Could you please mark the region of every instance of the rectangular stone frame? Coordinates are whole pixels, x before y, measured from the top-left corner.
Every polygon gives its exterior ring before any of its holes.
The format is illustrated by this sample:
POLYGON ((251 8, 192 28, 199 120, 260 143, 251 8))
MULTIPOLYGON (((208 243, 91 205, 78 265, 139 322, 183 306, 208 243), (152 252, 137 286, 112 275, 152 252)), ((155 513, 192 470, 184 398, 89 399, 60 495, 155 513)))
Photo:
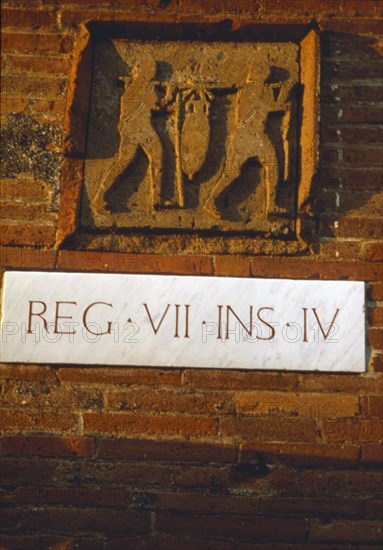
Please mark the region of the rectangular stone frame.
MULTIPOLYGON (((310 202, 310 191, 318 169, 319 149, 319 99, 320 53, 319 36, 317 28, 299 25, 247 25, 242 29, 232 29, 223 23, 186 25, 189 31, 194 28, 196 33, 205 32, 207 37, 227 41, 244 40, 293 41, 300 45, 301 82, 303 86, 301 130, 299 143, 300 157, 296 226, 296 237, 290 240, 262 239, 250 234, 238 235, 226 234, 196 234, 179 231, 174 231, 174 247, 168 248, 169 231, 160 234, 156 230, 148 237, 147 231, 140 235, 137 229, 133 235, 133 243, 128 241, 132 236, 129 232, 121 236, 117 248, 123 252, 141 252, 166 254, 209 253, 237 253, 266 255, 308 253, 315 237, 315 221, 310 202)), ((182 24, 157 25, 153 23, 108 23, 99 22, 80 25, 74 55, 74 60, 70 76, 65 126, 61 196, 56 244, 58 249, 92 249, 113 250, 116 237, 113 233, 105 241, 105 233, 99 241, 96 235, 91 236, 81 233, 80 212, 86 150, 86 135, 90 102, 93 50, 95 42, 101 37, 145 39, 157 32, 164 39, 180 38, 186 26, 182 24)))

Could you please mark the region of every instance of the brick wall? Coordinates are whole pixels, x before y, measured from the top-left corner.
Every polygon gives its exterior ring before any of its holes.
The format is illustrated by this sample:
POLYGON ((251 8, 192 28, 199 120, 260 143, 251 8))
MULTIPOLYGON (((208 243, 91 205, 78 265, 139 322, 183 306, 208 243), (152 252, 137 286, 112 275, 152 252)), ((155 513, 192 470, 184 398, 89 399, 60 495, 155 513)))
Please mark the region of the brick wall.
POLYGON ((1 365, 2 426, 2 546, 6 549, 210 549, 356 549, 379 548, 382 540, 381 505, 383 331, 382 236, 381 209, 382 78, 381 3, 374 0, 206 1, 83 1, 28 0, 2 2, 2 84, 1 113, 3 158, 1 189, 2 267, 8 269, 194 274, 222 276, 359 280, 367 282, 368 371, 362 375, 139 368, 110 368, 1 365), (174 256, 56 249, 55 245, 59 206, 65 110, 79 24, 90 21, 216 22, 230 18, 235 28, 247 23, 301 25, 316 21, 320 29, 321 57, 321 118, 320 171, 313 191, 316 237, 304 255, 211 255, 191 254, 174 256))

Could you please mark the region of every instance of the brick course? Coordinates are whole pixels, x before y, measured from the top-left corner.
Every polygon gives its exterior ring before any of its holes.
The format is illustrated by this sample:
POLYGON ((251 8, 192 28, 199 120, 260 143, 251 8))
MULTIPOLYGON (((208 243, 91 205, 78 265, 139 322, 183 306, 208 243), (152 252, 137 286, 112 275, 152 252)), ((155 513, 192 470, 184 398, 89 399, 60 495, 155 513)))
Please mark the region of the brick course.
POLYGON ((381 195, 383 127, 381 97, 382 48, 381 35, 382 3, 377 0, 304 0, 166 1, 46 0, 2 1, 2 73, 1 123, 7 130, 15 121, 28 122, 33 131, 33 148, 21 145, 28 131, 12 151, 16 159, 1 179, 1 261, 2 269, 83 271, 366 281, 368 344, 368 366, 365 374, 289 373, 196 369, 116 368, 51 365, 0 365, 3 432, 1 492, 4 508, 1 515, 2 545, 13 550, 43 548, 97 550, 141 549, 160 550, 301 550, 308 547, 318 550, 378 550, 382 541, 381 520, 383 355, 382 312, 383 308, 381 195), (233 237, 219 253, 204 253, 203 244, 185 246, 179 254, 166 255, 154 253, 125 253, 112 241, 106 248, 73 239, 61 240, 77 230, 78 181, 82 174, 82 161, 67 142, 61 143, 68 130, 68 111, 76 80, 70 72, 76 60, 80 25, 97 21, 210 24, 240 29, 248 24, 275 25, 274 40, 284 25, 292 35, 314 20, 320 27, 321 69, 319 170, 313 190, 313 239, 303 248, 267 242, 255 252, 241 253, 240 238, 233 237), (39 161, 24 163, 30 152, 39 155, 39 161), (49 133, 49 140, 41 142, 41 130, 49 133), (67 181, 67 186, 60 192, 58 181, 67 181))

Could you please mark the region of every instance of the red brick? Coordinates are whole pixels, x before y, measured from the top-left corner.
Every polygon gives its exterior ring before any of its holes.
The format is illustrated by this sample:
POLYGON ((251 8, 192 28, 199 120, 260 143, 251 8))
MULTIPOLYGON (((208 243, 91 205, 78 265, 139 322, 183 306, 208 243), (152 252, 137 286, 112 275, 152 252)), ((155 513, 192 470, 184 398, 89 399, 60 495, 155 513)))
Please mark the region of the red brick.
POLYGON ((351 211, 361 217, 375 217, 379 216, 383 209, 383 193, 379 193, 372 194, 370 190, 360 190, 338 189, 338 190, 322 188, 318 193, 316 205, 319 211, 325 211, 328 216, 331 212, 340 216, 344 213, 351 211))
POLYGON ((163 441, 132 439, 99 439, 98 444, 99 451, 98 454, 99 458, 106 459, 114 458, 128 460, 184 462, 212 462, 216 463, 227 462, 234 462, 237 455, 237 448, 231 445, 215 444, 217 445, 198 442, 176 441, 163 441))
POLYGON ((381 267, 374 263, 354 262, 341 262, 337 261, 329 262, 321 262, 314 260, 292 259, 282 258, 278 259, 272 258, 259 258, 252 261, 252 275, 281 278, 330 279, 361 280, 372 281, 381 279, 382 272, 381 267))
POLYGON ((63 367, 58 370, 58 375, 61 381, 66 382, 76 382, 94 384, 119 384, 129 385, 136 384, 155 385, 153 386, 164 385, 177 386, 181 384, 181 371, 174 369, 134 368, 123 367, 121 368, 103 368, 99 367, 95 368, 91 367, 87 368, 81 367, 63 367))
POLYGON ((207 491, 200 493, 188 493, 162 492, 157 495, 155 500, 154 507, 157 510, 171 510, 189 512, 222 513, 231 513, 234 511, 238 514, 257 514, 259 511, 259 500, 256 496, 244 495, 234 495, 222 493, 220 494, 212 494, 207 491))
POLYGON ((0 204, 0 219, 10 221, 14 220, 39 221, 54 221, 57 217, 56 213, 50 212, 50 205, 46 203, 18 204, 14 202, 2 202, 0 204))
POLYGON ((381 99, 381 91, 380 87, 376 82, 372 81, 362 85, 358 83, 349 84, 342 82, 334 87, 334 85, 324 83, 322 88, 321 99, 324 102, 334 103, 339 101, 343 104, 347 103, 366 102, 364 101, 373 102, 379 102, 381 99))
POLYGON ((245 390, 255 389, 272 390, 278 391, 281 390, 294 390, 299 388, 299 375, 290 373, 267 373, 252 371, 243 372, 239 371, 226 371, 223 377, 222 372, 214 370, 193 369, 195 370, 185 370, 183 379, 185 385, 198 388, 229 390, 236 390, 240 389, 245 390))
POLYGON ((93 506, 112 507, 125 505, 126 496, 124 489, 118 489, 94 488, 85 486, 79 487, 47 486, 40 486, 18 487, 7 500, 7 502, 18 505, 33 504, 41 506, 52 504, 55 505, 67 505, 79 507, 86 506, 93 506))
POLYGON ((247 391, 249 392, 237 392, 235 396, 236 412, 238 413, 270 415, 270 417, 279 415, 318 419, 329 417, 355 416, 359 411, 359 405, 358 396, 343 394, 335 399, 333 394, 329 393, 301 393, 279 392, 263 392, 259 391, 255 392, 247 391))
POLYGON ((331 239, 320 243, 319 256, 320 254, 321 259, 328 259, 333 260, 335 257, 339 260, 344 259, 348 260, 352 259, 355 260, 359 260, 363 258, 363 254, 362 250, 363 246, 360 241, 341 241, 337 239, 331 239))
POLYGON ((350 471, 331 471, 305 470, 300 473, 298 481, 298 495, 321 498, 327 497, 338 498, 348 498, 357 497, 361 500, 367 497, 379 496, 383 486, 383 480, 381 472, 373 472, 349 470, 350 471))
POLYGON ((330 517, 358 516, 363 517, 363 502, 357 499, 327 498, 310 498, 297 496, 284 498, 277 497, 267 498, 262 498, 261 503, 261 512, 268 514, 289 514, 293 511, 295 515, 302 514, 312 516, 324 515, 330 517))
POLYGON ((2 413, 2 422, 6 432, 36 432, 47 431, 51 432, 74 431, 78 429, 78 415, 69 413, 63 413, 58 409, 49 409, 40 411, 30 410, 16 410, 3 408, 2 413))
POLYGON ((67 53, 71 51, 73 44, 73 40, 71 36, 63 34, 49 33, 11 32, 5 31, 2 35, 2 49, 6 52, 15 52, 36 54, 36 52, 45 53, 67 53))
POLYGON ((370 363, 370 368, 375 372, 383 372, 383 354, 379 353, 374 353, 371 358, 370 363))
POLYGON ((324 464, 333 467, 343 468, 357 466, 359 459, 359 447, 355 445, 339 446, 333 445, 311 444, 295 443, 297 444, 285 443, 281 444, 275 443, 248 443, 246 442, 241 445, 241 462, 248 463, 259 460, 258 459, 260 453, 267 464, 279 464, 315 467, 322 468, 324 464))
POLYGON ((383 283, 381 282, 374 282, 369 285, 368 292, 368 299, 377 300, 383 300, 383 283))
POLYGON ((214 256, 214 275, 219 276, 246 277, 250 277, 250 258, 245 256, 229 255, 231 256, 223 255, 214 256))
POLYGON ((318 440, 319 436, 319 432, 315 421, 311 420, 304 420, 292 418, 275 416, 270 418, 244 417, 229 418, 223 417, 220 423, 220 431, 224 436, 241 437, 245 439, 250 439, 254 441, 283 442, 314 442, 318 440))
POLYGON ((166 273, 198 275, 199 274, 212 274, 213 270, 211 258, 207 256, 170 256, 151 254, 129 254, 104 252, 70 251, 61 251, 59 259, 59 265, 60 269, 101 271, 116 272, 143 273, 166 273))
POLYGON ((107 513, 103 514, 97 509, 53 507, 47 507, 42 510, 36 507, 35 509, 25 511, 21 517, 21 524, 20 528, 24 531, 35 532, 49 531, 52 532, 87 532, 109 534, 126 533, 133 532, 139 534, 145 533, 149 530, 150 524, 150 515, 146 512, 136 512, 128 510, 116 510, 108 509, 107 513))
POLYGON ((108 487, 117 484, 121 484, 125 488, 131 488, 133 491, 146 489, 149 487, 163 486, 172 487, 172 480, 173 468, 169 466, 160 464, 153 464, 125 462, 116 462, 91 461, 87 462, 82 462, 80 466, 80 472, 77 467, 74 472, 75 476, 79 476, 83 484, 88 484, 90 479, 95 484, 102 484, 108 487))
POLYGON ((370 499, 366 501, 365 502, 365 515, 367 518, 378 519, 383 519, 383 498, 377 498, 375 499, 370 499))
POLYGON ((339 420, 325 420, 323 423, 323 427, 322 431, 323 439, 327 442, 375 442, 383 439, 383 425, 381 421, 377 420, 337 419, 339 420))
POLYGON ((105 546, 104 541, 99 538, 95 538, 83 537, 79 538, 51 536, 52 537, 42 536, 38 534, 34 535, 15 535, 13 536, 8 534, 6 535, 2 535, 2 542, 4 546, 4 550, 35 550, 38 548, 43 548, 59 550, 70 550, 74 549, 85 550, 104 550, 105 546))
POLYGON ((22 72, 32 73, 57 74, 61 75, 68 73, 70 66, 70 60, 66 57, 60 56, 40 56, 30 55, 26 56, 16 55, 9 55, 9 62, 10 70, 15 73, 22 72))
POLYGON ((55 240, 55 227, 52 225, 33 225, 28 223, 21 225, 8 224, 2 223, 0 226, 0 230, 1 242, 4 244, 18 245, 22 244, 31 245, 45 245, 54 244, 55 240))
POLYGON ((370 395, 361 397, 361 412, 363 416, 379 417, 383 417, 383 395, 370 395))
POLYGON ((342 125, 343 126, 336 125, 334 122, 330 125, 323 125, 321 136, 324 142, 329 143, 334 143, 339 144, 340 138, 341 136, 342 141, 349 144, 356 143, 364 144, 379 143, 383 142, 383 130, 380 126, 366 125, 352 125, 348 126, 342 125))
POLYGON ((55 478, 57 467, 57 461, 53 460, 28 460, 17 458, 3 458, 1 461, 1 475, 2 483, 10 483, 15 484, 20 483, 35 484, 37 479, 41 483, 51 483, 55 478))
POLYGON ((302 388, 303 390, 324 392, 322 391, 347 392, 376 392, 383 389, 383 377, 379 376, 365 376, 349 374, 343 374, 307 373, 301 378, 302 388))
POLYGON ((327 145, 322 148, 321 154, 322 162, 326 164, 329 163, 336 165, 338 167, 342 167, 346 165, 352 166, 354 168, 363 167, 368 174, 369 168, 378 167, 378 175, 380 169, 380 179, 383 175, 381 167, 381 163, 383 152, 381 146, 371 144, 368 146, 360 145, 354 145, 342 144, 341 149, 339 145, 327 145))
POLYGON ((383 327, 383 307, 377 307, 373 308, 369 308, 368 311, 368 321, 371 326, 378 327, 383 327))
POLYGON ((197 515, 163 512, 159 512, 156 516, 155 530, 172 534, 192 534, 197 532, 203 536, 210 536, 231 537, 238 541, 242 539, 283 541, 287 539, 304 542, 305 538, 305 522, 303 518, 285 518, 257 517, 244 515, 216 516, 197 515))
POLYGON ((370 243, 366 243, 364 246, 364 252, 366 260, 371 261, 383 261, 383 243, 381 242, 372 242, 370 243))
POLYGON ((154 534, 148 538, 136 537, 122 537, 114 538, 108 541, 108 550, 126 550, 130 549, 139 550, 180 550, 180 544, 182 544, 182 550, 232 550, 232 543, 221 540, 194 538, 170 538, 167 536, 160 539, 161 535, 154 534))
POLYGON ((187 389, 175 389, 169 390, 163 389, 141 388, 135 388, 123 390, 108 390, 105 395, 105 408, 126 411, 155 411, 156 413, 186 411, 190 414, 208 414, 217 413, 224 414, 234 410, 230 394, 226 392, 198 392, 187 389))
POLYGON ((381 523, 377 521, 368 521, 346 520, 324 521, 313 519, 310 522, 309 537, 311 541, 328 541, 361 542, 365 543, 372 542, 378 542, 382 541, 382 532, 381 523))
POLYGON ((379 349, 379 350, 383 349, 383 328, 373 328, 368 331, 368 340, 371 347, 375 349, 379 349))
POLYGON ((150 415, 141 415, 117 413, 83 413, 84 425, 84 431, 87 433, 106 433, 123 435, 126 434, 154 434, 158 436, 166 434, 170 435, 187 436, 200 436, 215 435, 217 432, 216 422, 214 418, 193 416, 173 415, 158 416, 150 415))
POLYGON ((41 180, 32 177, 28 178, 20 178, 1 179, 0 184, 0 191, 2 200, 6 198, 24 200, 29 202, 32 201, 36 201, 36 198, 42 202, 50 203, 52 198, 52 192, 47 183, 41 180))
POLYGON ((81 458, 93 456, 95 451, 95 442, 93 438, 85 437, 66 437, 32 436, 13 436, 3 438, 2 446, 3 454, 8 455, 20 456, 56 457, 76 457, 81 458))
POLYGON ((2 9, 2 27, 31 28, 49 27, 53 28, 56 23, 56 17, 55 12, 51 8, 39 9, 29 9, 17 7, 17 8, 8 7, 2 9))
POLYGON ((376 443, 372 444, 362 445, 362 452, 361 459, 362 463, 372 463, 383 464, 383 443, 376 443))
POLYGON ((39 97, 45 99, 53 99, 61 96, 65 93, 66 83, 65 78, 30 76, 26 79, 25 76, 4 75, 2 79, 2 93, 24 96, 39 97))
POLYGON ((378 105, 363 104, 363 106, 357 105, 351 105, 343 104, 341 107, 338 103, 333 105, 329 105, 322 109, 321 118, 322 116, 325 123, 330 123, 338 119, 340 123, 382 123, 383 119, 383 109, 378 105))
POLYGON ((383 225, 380 218, 375 218, 351 217, 342 218, 338 216, 334 217, 334 215, 331 216, 321 215, 321 235, 324 237, 351 238, 379 239, 383 237, 383 225))
POLYGON ((50 408, 64 412, 82 410, 100 410, 103 406, 103 397, 102 393, 99 389, 92 387, 84 387, 80 386, 70 387, 66 385, 56 385, 48 387, 44 384, 25 384, 24 382, 18 383, 8 383, 3 386, 3 400, 4 406, 11 406, 22 409, 26 408, 39 410, 44 409, 49 410, 50 408))
POLYGON ((56 381, 55 371, 50 367, 36 366, 30 365, 30 366, 6 364, 2 364, 0 367, 0 379, 7 380, 34 381, 39 381, 47 383, 54 382, 56 381))

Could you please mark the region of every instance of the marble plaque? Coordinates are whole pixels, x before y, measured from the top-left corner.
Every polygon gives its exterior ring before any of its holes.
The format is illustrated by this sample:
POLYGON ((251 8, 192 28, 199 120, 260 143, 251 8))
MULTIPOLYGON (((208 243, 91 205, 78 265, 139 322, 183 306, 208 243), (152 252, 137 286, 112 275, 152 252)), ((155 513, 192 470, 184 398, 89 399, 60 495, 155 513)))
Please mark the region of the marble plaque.
POLYGON ((6 272, 3 289, 2 332, 2 362, 140 366, 221 368, 306 371, 361 372, 365 370, 364 282, 226 278, 183 276, 59 273, 31 272, 6 272))

